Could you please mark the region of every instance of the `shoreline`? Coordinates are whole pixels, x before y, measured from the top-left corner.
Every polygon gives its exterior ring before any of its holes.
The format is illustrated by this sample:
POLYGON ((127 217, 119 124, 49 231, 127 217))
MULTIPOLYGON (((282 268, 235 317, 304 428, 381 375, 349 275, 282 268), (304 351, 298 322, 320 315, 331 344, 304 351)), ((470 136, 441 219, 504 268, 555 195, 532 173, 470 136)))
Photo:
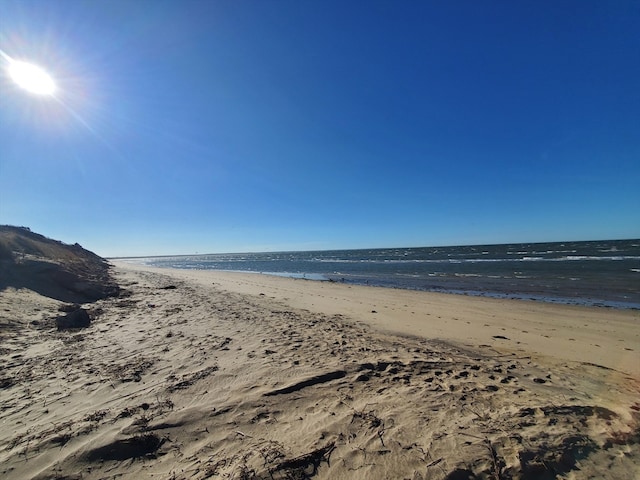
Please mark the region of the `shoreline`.
MULTIPOLYGON (((139 263, 133 260, 151 258, 164 258, 162 257, 120 257, 108 259, 111 263, 144 267, 181 270, 207 270, 232 273, 265 275, 322 282, 339 283, 356 286, 367 286, 420 292, 448 294, 499 299, 532 301, 560 305, 570 305, 590 307, 608 308, 618 310, 630 310, 640 311, 640 302, 636 301, 610 299, 605 298, 573 296, 569 295, 554 295, 533 291, 504 291, 500 290, 448 287, 444 286, 426 287, 422 288, 418 286, 406 285, 374 278, 360 277, 356 275, 331 273, 277 271, 187 267, 183 268, 139 263)), ((175 258, 175 256, 166 256, 166 258, 175 258)), ((184 256, 188 258, 192 256, 184 256)))
POLYGON ((489 347, 506 352, 528 353, 571 361, 588 362, 629 373, 640 379, 640 311, 629 309, 614 309, 603 307, 559 304, 519 299, 502 299, 487 297, 347 284, 339 282, 323 282, 250 272, 184 269, 145 266, 111 261, 119 268, 156 272, 197 281, 203 284, 212 283, 236 293, 256 295, 263 294, 296 307, 319 313, 344 315, 372 326, 380 331, 448 342, 475 349, 489 347))
POLYGON ((366 285, 441 293, 449 293, 492 298, 512 298, 558 304, 597 306, 619 309, 640 310, 640 278, 638 271, 640 256, 640 239, 529 244, 478 245, 442 247, 392 248, 314 251, 202 254, 156 257, 140 257, 123 261, 158 267, 250 272, 342 282, 352 285, 366 285))
POLYGON ((577 297, 555 297, 531 293, 499 292, 476 290, 465 290, 441 288, 425 289, 401 286, 390 284, 362 282, 357 280, 343 281, 337 276, 328 276, 324 274, 308 273, 278 272, 231 270, 215 270, 217 271, 233 273, 243 273, 274 276, 294 279, 334 283, 339 283, 356 286, 371 287, 450 295, 457 295, 505 300, 528 301, 557 305, 567 305, 613 309, 618 310, 631 310, 640 311, 640 303, 595 299, 588 299, 577 297))

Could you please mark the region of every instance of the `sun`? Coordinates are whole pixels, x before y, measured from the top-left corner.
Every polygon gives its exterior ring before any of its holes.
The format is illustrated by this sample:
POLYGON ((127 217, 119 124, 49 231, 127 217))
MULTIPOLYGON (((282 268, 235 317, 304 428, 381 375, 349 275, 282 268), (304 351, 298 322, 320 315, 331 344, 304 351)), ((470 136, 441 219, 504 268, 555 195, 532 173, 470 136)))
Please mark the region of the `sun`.
POLYGON ((52 77, 43 69, 33 64, 20 61, 11 60, 8 67, 8 72, 13 81, 20 87, 29 92, 37 95, 50 96, 54 95, 57 89, 56 85, 52 77))

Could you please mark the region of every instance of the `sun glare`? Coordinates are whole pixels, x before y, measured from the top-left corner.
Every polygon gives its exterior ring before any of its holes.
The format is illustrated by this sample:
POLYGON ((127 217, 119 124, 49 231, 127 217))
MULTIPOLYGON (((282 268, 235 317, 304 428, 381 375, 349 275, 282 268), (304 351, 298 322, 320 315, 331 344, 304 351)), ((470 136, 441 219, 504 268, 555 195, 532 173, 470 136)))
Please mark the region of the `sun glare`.
POLYGON ((18 61, 11 61, 8 70, 10 76, 17 85, 31 93, 39 95, 53 95, 56 90, 56 84, 50 75, 43 69, 35 65, 26 62, 18 61))

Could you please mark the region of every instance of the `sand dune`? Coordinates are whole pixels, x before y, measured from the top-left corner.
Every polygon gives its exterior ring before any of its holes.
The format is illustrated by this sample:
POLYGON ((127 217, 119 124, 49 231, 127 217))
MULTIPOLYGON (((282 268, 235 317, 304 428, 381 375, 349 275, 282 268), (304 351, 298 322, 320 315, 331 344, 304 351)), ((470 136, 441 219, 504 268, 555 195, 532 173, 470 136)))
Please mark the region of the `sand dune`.
POLYGON ((145 269, 120 264, 116 270, 119 283, 129 293, 85 305, 94 318, 89 329, 56 332, 52 319, 61 303, 25 289, 5 288, 0 294, 2 348, 0 474, 4 478, 317 479, 617 478, 637 478, 640 474, 640 379, 638 375, 638 312, 573 308, 405 292, 219 272, 185 272, 145 269), (564 348, 548 353, 544 340, 564 348))
POLYGON ((110 277, 108 263, 102 258, 83 248, 79 244, 69 245, 36 233, 25 227, 0 225, 0 290, 8 288, 27 289, 47 297, 67 302, 90 302, 101 298, 118 295, 118 287, 110 277))

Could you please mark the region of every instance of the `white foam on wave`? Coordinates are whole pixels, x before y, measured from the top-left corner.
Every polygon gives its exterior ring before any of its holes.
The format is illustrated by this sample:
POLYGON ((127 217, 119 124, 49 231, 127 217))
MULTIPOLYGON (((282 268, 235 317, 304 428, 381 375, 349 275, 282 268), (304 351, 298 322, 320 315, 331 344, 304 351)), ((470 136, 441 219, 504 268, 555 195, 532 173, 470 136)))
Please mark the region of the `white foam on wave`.
POLYGON ((258 272, 265 275, 276 276, 290 278, 300 279, 304 279, 318 281, 326 281, 330 280, 324 275, 315 273, 308 273, 286 272, 258 272))
POLYGON ((568 256, 557 259, 552 260, 559 260, 578 261, 584 260, 611 261, 634 260, 640 260, 640 256, 581 256, 575 255, 577 256, 568 256))

